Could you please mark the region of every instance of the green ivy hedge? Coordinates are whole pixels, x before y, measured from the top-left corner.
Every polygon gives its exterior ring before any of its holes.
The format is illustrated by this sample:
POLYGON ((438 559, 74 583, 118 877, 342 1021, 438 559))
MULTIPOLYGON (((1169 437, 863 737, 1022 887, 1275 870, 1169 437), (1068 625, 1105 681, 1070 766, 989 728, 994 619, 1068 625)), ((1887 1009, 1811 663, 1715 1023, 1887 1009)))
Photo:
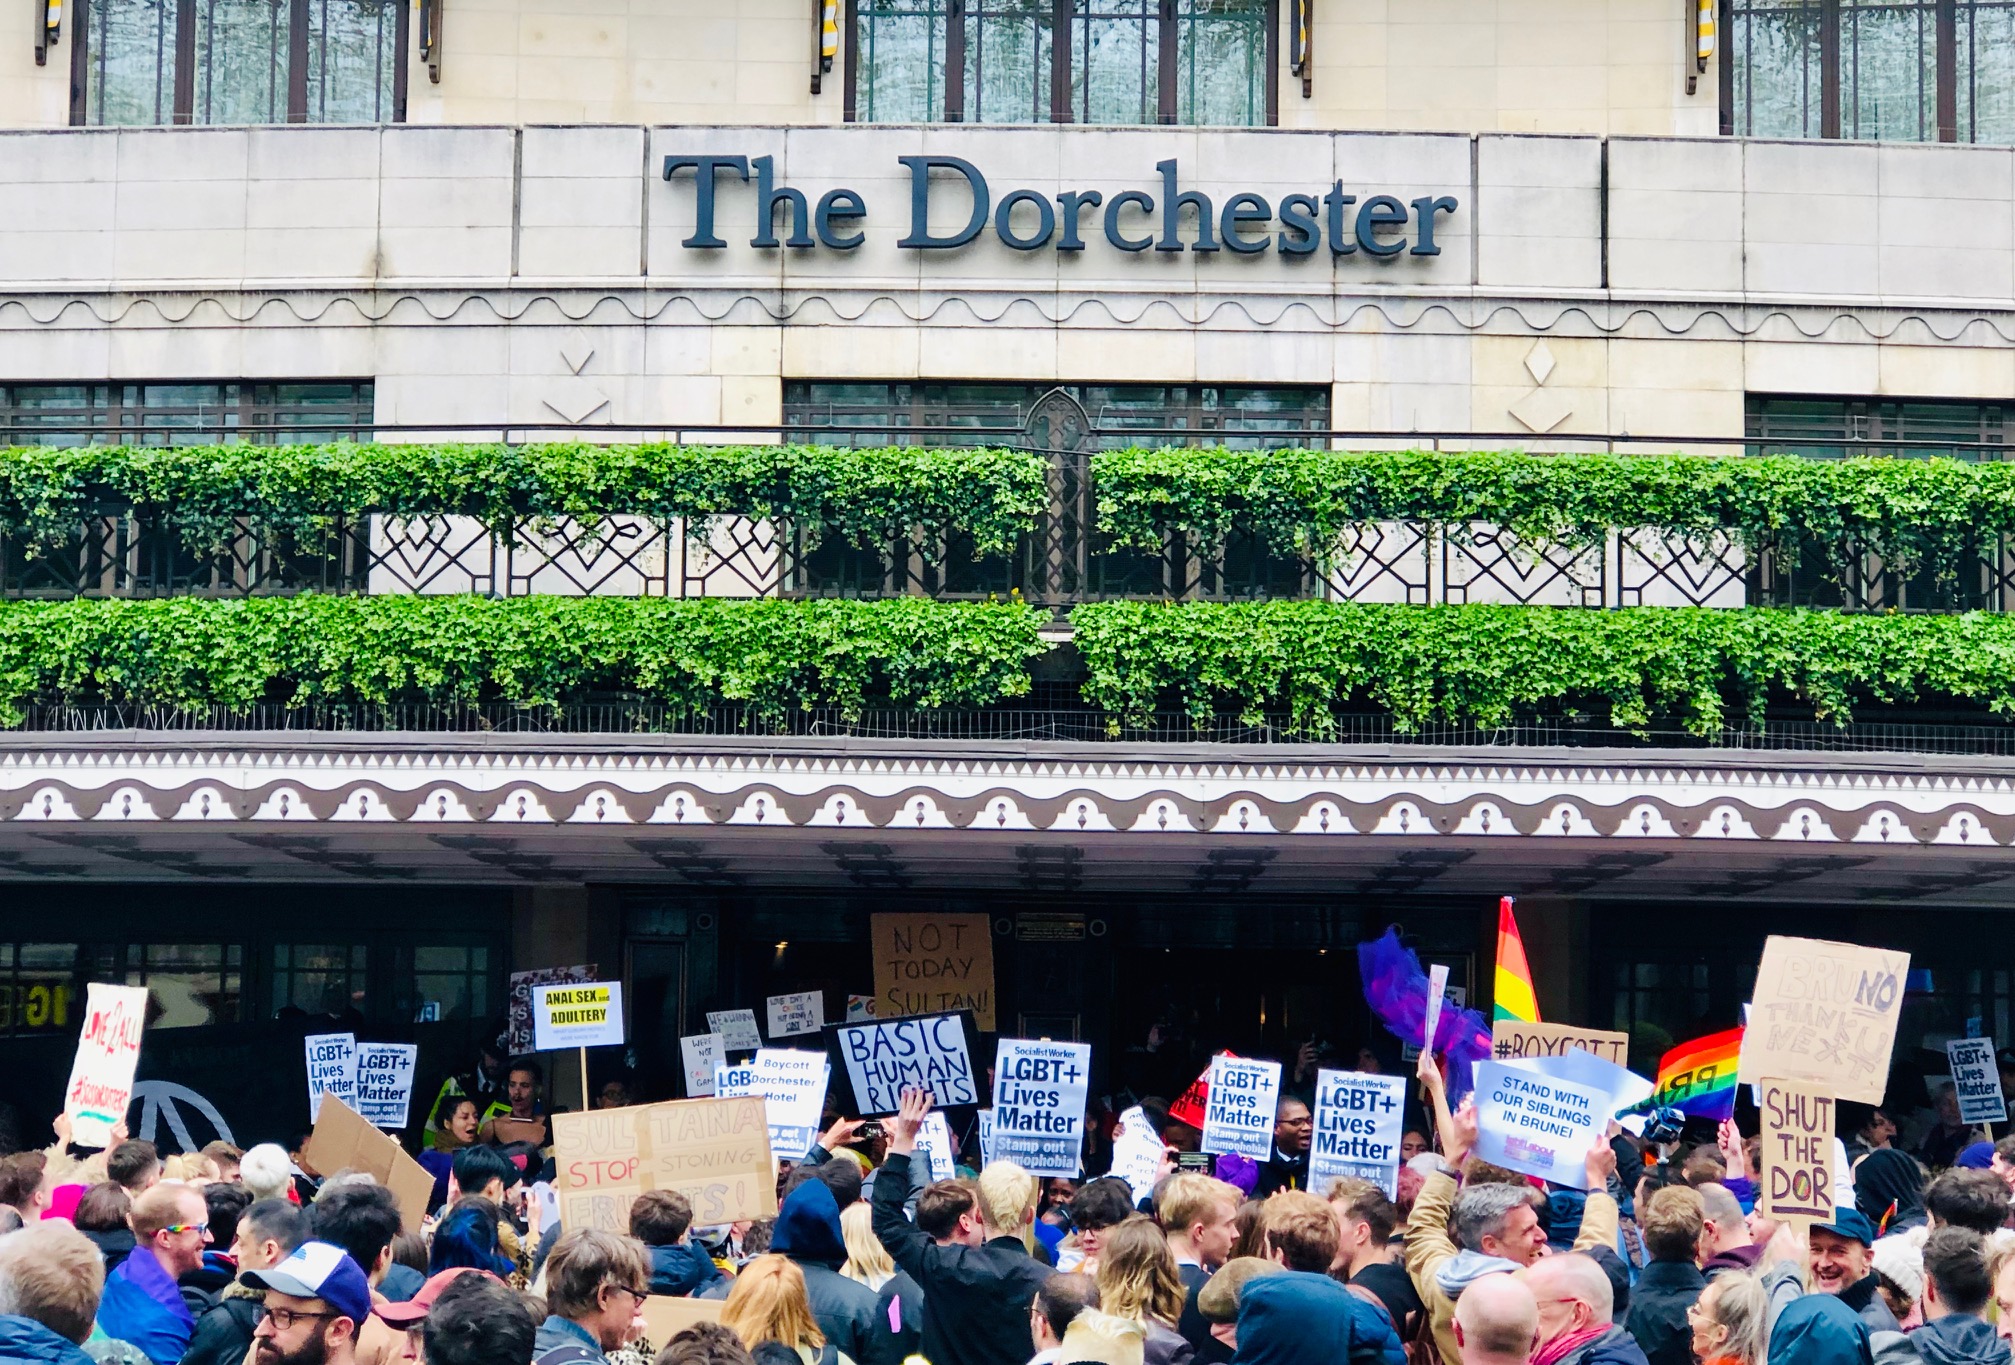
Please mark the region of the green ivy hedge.
POLYGON ((334 702, 479 702, 558 703, 611 694, 638 696, 676 708, 740 701, 768 714, 826 705, 854 715, 872 701, 917 709, 985 706, 1029 691, 1031 660, 1049 648, 1036 633, 1046 614, 1012 603, 942 604, 916 598, 873 601, 431 596, 302 596, 288 598, 24 601, 0 603, 0 724, 18 725, 29 703, 134 703, 193 708, 334 702))
POLYGON ((1847 723, 1856 702, 1957 701, 2015 714, 2015 615, 1861 615, 1802 610, 1667 608, 1601 610, 1481 605, 1425 607, 1295 601, 1242 604, 1097 603, 1077 607, 1071 617, 1088 675, 1086 701, 1133 721, 1171 700, 1198 718, 1235 710, 1249 717, 1285 710, 1301 730, 1319 736, 1333 727, 1332 711, 1362 693, 1409 731, 1438 720, 1502 726, 1528 708, 1607 710, 1611 724, 1643 733, 1655 716, 1676 718, 1689 732, 1705 736, 1758 720, 1772 693, 1799 697, 1820 719, 1847 723))
POLYGON ((1816 459, 1793 456, 1739 457, 1485 452, 1165 449, 1107 452, 1092 459, 1101 528, 1128 545, 1160 547, 1164 531, 1180 527, 1214 541, 1236 521, 1250 525, 1277 551, 1326 557, 1351 525, 1379 521, 1491 522, 1539 543, 1582 544, 1599 541, 1609 528, 1650 527, 1692 534, 1726 530, 1751 552, 1782 544, 1791 533, 1803 533, 1842 554, 1850 544, 1876 552, 1905 573, 1923 565, 1945 578, 1982 539, 2015 533, 2015 463, 1893 458, 1816 459))
MULTIPOLYGON (((306 595, 292 598, 27 601, 0 603, 0 724, 19 725, 29 704, 137 703, 190 709, 326 702, 555 704, 620 697, 687 709, 734 701, 771 715, 808 707, 982 708, 1029 693, 1044 614, 1016 603, 938 603, 916 598, 862 601, 306 595)), ((1120 602, 1080 605, 1073 614, 1085 702, 1134 722, 1172 701, 1194 715, 1287 713, 1310 738, 1330 733, 1336 709, 1372 701, 1409 731, 1438 720, 1502 726, 1526 711, 1587 710, 1639 731, 1665 716, 1704 736, 1756 719, 1771 696, 1798 696, 1820 719, 1846 723, 1857 703, 1957 702, 2015 715, 2015 617, 1858 615, 1774 609, 1417 607, 1298 602, 1187 605, 1120 602)))
POLYGON ((90 509, 129 505, 142 515, 169 514, 191 544, 222 544, 242 516, 259 528, 297 534, 318 530, 334 516, 470 514, 504 526, 513 518, 630 514, 706 521, 731 514, 794 519, 813 531, 834 530, 860 541, 889 537, 910 526, 962 528, 974 536, 981 552, 1008 548, 1047 504, 1044 460, 1039 455, 996 449, 926 449, 783 445, 686 446, 669 444, 409 444, 342 442, 318 445, 23 447, 0 449, 0 530, 46 543, 68 537, 90 509))

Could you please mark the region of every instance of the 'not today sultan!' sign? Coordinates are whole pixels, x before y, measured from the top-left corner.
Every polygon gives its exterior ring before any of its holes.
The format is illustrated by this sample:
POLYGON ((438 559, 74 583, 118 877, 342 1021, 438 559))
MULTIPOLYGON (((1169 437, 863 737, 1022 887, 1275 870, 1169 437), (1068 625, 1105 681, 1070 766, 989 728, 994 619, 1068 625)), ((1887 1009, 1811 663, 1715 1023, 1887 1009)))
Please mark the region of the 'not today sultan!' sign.
MULTIPOLYGON (((1233 191, 1219 202, 1201 190, 1183 185, 1177 158, 1157 162, 1152 176, 1121 186, 1062 190, 1053 196, 1027 187, 998 191, 976 164, 955 156, 898 156, 908 178, 907 228, 897 247, 923 251, 961 249, 989 232, 1012 251, 1080 252, 1096 237, 1118 252, 1184 252, 1307 257, 1326 249, 1331 256, 1439 256, 1438 229, 1460 206, 1455 196, 1431 194, 1409 198, 1348 188, 1342 179, 1271 199, 1254 191, 1233 191)), ((747 231, 753 248, 852 251, 867 242, 864 225, 878 214, 861 191, 839 186, 811 198, 807 192, 779 182, 773 156, 671 154, 663 158, 663 179, 692 181, 694 231, 681 242, 690 249, 723 249, 729 244, 722 233, 747 231)))

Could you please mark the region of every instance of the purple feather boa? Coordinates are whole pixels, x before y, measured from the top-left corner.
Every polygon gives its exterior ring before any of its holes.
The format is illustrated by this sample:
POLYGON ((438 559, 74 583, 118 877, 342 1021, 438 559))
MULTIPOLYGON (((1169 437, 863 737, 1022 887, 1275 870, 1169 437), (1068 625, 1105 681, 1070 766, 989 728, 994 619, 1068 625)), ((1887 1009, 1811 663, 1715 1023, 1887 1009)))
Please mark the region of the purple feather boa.
MULTIPOLYGON (((1361 980, 1367 1004, 1388 1030, 1403 1042, 1421 1047, 1430 980, 1414 952, 1401 944, 1396 928, 1389 928, 1380 939, 1358 945, 1361 980)), ((1445 1002, 1438 1020, 1432 1050, 1444 1056, 1448 1095, 1452 1106, 1474 1088, 1473 1066, 1491 1057, 1491 1025, 1474 1009, 1451 1009, 1445 1002)))

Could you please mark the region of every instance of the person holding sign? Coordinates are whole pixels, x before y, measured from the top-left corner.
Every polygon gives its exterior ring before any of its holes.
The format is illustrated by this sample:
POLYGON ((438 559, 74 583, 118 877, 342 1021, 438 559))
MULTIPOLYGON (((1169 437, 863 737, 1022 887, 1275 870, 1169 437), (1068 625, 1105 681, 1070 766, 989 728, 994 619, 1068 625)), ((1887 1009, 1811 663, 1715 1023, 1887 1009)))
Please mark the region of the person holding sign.
POLYGON ((1872 1223, 1856 1209, 1839 1208, 1830 1221, 1812 1223, 1806 1236, 1807 1248, 1799 1248, 1795 1222, 1781 1225, 1764 1259, 1772 1264, 1762 1277, 1770 1298, 1772 1320, 1806 1292, 1804 1275, 1798 1262, 1802 1250, 1809 1254, 1811 1291, 1834 1296, 1861 1319, 1871 1332, 1900 1332, 1898 1321, 1877 1290, 1878 1279, 1873 1269, 1872 1245, 1876 1238, 1872 1223))
POLYGON ((1029 1251, 1038 1193, 1036 1178, 1008 1161, 990 1163, 977 1182, 982 1229, 965 1241, 939 1246, 913 1224, 904 1211, 917 1137, 933 1103, 927 1091, 905 1091, 897 1113, 888 1120, 889 1153, 874 1182, 873 1226, 894 1261, 923 1287, 929 1307, 924 1326, 923 1355, 935 1365, 1024 1365, 1030 1350, 1029 1308, 1049 1272, 1029 1251))
MULTIPOLYGON (((1461 1359, 1452 1330, 1455 1307, 1463 1291, 1480 1276, 1531 1266, 1545 1254, 1547 1237, 1534 1206, 1536 1192, 1525 1186, 1479 1185, 1457 1190, 1457 1175, 1477 1141, 1477 1120, 1473 1097, 1451 1114, 1444 1081, 1431 1053, 1422 1051, 1416 1073, 1427 1090, 1444 1143, 1443 1159, 1422 1186, 1407 1225, 1405 1263, 1417 1294, 1429 1311, 1434 1338, 1445 1362, 1461 1359)), ((1606 1188, 1616 1166, 1616 1155, 1606 1140, 1600 1140, 1588 1151, 1584 1163, 1588 1192, 1574 1251, 1615 1246, 1621 1212, 1606 1188)))

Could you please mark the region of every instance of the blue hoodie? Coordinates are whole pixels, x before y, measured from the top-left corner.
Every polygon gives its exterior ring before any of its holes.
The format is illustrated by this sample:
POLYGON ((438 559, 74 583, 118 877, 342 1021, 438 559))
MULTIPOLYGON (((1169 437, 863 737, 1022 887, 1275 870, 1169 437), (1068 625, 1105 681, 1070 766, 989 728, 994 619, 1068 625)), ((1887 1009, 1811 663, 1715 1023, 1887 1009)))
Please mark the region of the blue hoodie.
POLYGON ((648 1248, 651 1269, 650 1292, 654 1295, 679 1297, 689 1296, 725 1277, 703 1248, 689 1243, 652 1246, 648 1248))
POLYGON ((1377 1308, 1325 1276, 1302 1272, 1288 1272, 1250 1279, 1240 1291, 1237 1322, 1238 1349, 1232 1365, 1384 1365, 1405 1365, 1404 1350, 1392 1326, 1377 1308))
POLYGON ((106 1278, 98 1313, 98 1324, 108 1335, 136 1347, 157 1365, 177 1365, 191 1341, 195 1319, 176 1284, 149 1249, 136 1249, 106 1278))
POLYGON ((91 1358, 77 1345, 35 1319, 14 1315, 0 1315, 0 1365, 92 1365, 91 1358))
POLYGON ((1796 1298, 1781 1311, 1770 1333, 1767 1365, 1872 1365, 1873 1356, 1869 1328, 1857 1313, 1832 1294, 1810 1293, 1796 1298))
POLYGON ((837 1203, 829 1187, 818 1179, 807 1179, 789 1194, 781 1204, 769 1249, 796 1263, 803 1273, 813 1315, 825 1339, 860 1365, 880 1365, 891 1358, 896 1346, 884 1323, 877 1324, 878 1296, 872 1289, 837 1273, 847 1258, 837 1203))

